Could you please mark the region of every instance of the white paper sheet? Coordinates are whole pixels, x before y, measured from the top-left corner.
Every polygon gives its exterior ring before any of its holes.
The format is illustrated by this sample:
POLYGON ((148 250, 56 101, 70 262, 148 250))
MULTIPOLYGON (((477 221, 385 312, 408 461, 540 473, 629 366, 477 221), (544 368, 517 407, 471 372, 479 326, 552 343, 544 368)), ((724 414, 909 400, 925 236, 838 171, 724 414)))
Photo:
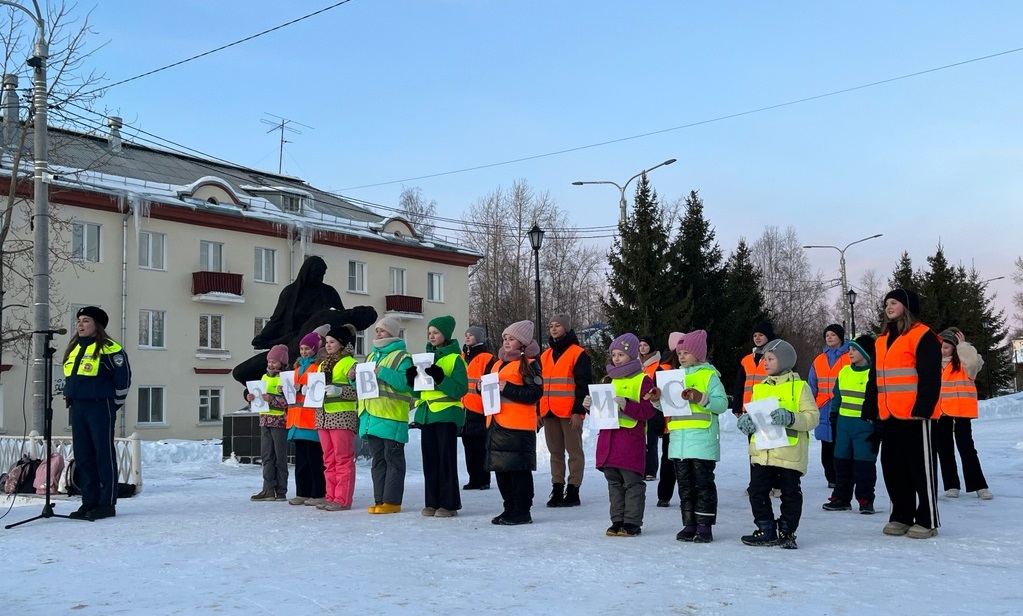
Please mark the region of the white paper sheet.
POLYGON ((772 449, 789 445, 785 427, 771 424, 771 412, 780 407, 777 397, 770 397, 746 403, 744 407, 758 428, 754 434, 756 449, 761 450, 772 449))
POLYGON ((356 365, 356 377, 355 381, 356 385, 358 399, 363 400, 379 398, 379 389, 376 377, 376 362, 364 362, 356 365))
POLYGON ((592 428, 599 430, 619 428, 619 408, 614 400, 615 392, 613 384, 590 384, 589 389, 589 394, 591 398, 591 404, 587 420, 592 428))
POLYGON ((418 353, 411 355, 413 363, 417 369, 417 375, 414 380, 413 391, 429 391, 434 390, 435 386, 433 378, 426 374, 424 370, 434 364, 434 353, 418 353))
POLYGON ((268 402, 261 397, 265 392, 265 384, 262 380, 246 381, 246 387, 249 393, 254 396, 253 400, 249 402, 251 411, 261 413, 269 410, 268 402))
POLYGON ((325 395, 325 374, 318 372, 306 374, 307 383, 303 390, 304 398, 303 406, 310 408, 322 408, 325 395))
POLYGON ((296 404, 296 394, 297 394, 294 380, 295 374, 294 370, 289 370, 280 372, 280 389, 282 394, 289 404, 296 404))
POLYGON ((692 412, 688 401, 682 397, 682 392, 685 388, 685 371, 680 369, 655 372, 656 384, 661 392, 660 400, 661 410, 666 417, 679 416, 691 416, 692 412))
POLYGON ((499 373, 489 373, 481 376, 480 381, 480 387, 484 408, 484 415, 489 416, 499 413, 501 409, 499 379, 499 373))

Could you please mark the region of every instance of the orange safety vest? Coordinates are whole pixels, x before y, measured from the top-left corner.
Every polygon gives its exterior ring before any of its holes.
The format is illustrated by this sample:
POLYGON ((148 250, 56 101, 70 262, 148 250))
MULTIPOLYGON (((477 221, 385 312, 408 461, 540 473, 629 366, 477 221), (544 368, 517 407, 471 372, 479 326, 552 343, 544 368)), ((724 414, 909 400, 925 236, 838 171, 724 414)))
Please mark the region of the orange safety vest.
POLYGON ((837 380, 838 374, 844 366, 850 365, 848 353, 843 353, 838 359, 833 366, 829 366, 827 353, 820 353, 814 360, 813 366, 817 379, 817 386, 816 403, 819 409, 830 401, 833 396, 833 390, 837 380))
MULTIPOLYGON (((883 420, 893 417, 900 419, 912 419, 911 412, 916 401, 918 381, 915 359, 918 344, 925 335, 936 335, 927 326, 916 322, 908 332, 897 337, 889 349, 887 344, 888 336, 887 331, 877 338, 875 348, 876 354, 878 403, 879 417, 883 420)), ((936 405, 932 419, 937 418, 940 414, 940 405, 936 405)))
MULTIPOLYGON (((286 428, 296 427, 302 429, 315 430, 315 409, 303 406, 305 396, 302 394, 296 394, 296 404, 290 405, 287 411, 286 424, 286 428)), ((299 368, 294 369, 295 375, 294 381, 296 389, 300 386, 308 385, 308 374, 319 371, 319 365, 313 362, 304 372, 299 368)))
POLYGON ((939 406, 941 414, 953 417, 964 418, 978 418, 978 402, 976 386, 961 366, 959 370, 954 370, 951 362, 943 368, 941 391, 939 401, 939 406))
POLYGON ((669 364, 662 363, 658 364, 651 364, 643 368, 644 373, 656 384, 656 372, 660 370, 668 370, 675 369, 669 364))
MULTIPOLYGON (((501 411, 494 415, 487 416, 487 426, 491 424, 492 420, 496 420, 499 425, 508 429, 536 431, 537 421, 537 408, 535 403, 520 403, 511 401, 501 396, 501 411)), ((520 359, 509 362, 498 360, 492 368, 491 373, 499 373, 499 381, 506 381, 511 384, 520 386, 524 384, 520 370, 520 359)))
POLYGON ((541 355, 541 366, 544 377, 544 391, 540 401, 540 411, 543 416, 549 411, 562 418, 569 418, 575 403, 575 387, 574 368, 580 355, 585 352, 583 348, 576 344, 571 344, 561 355, 555 363, 553 359, 553 349, 549 348, 541 355))
POLYGON ((488 352, 482 352, 473 358, 467 365, 468 387, 468 391, 462 398, 462 402, 466 411, 483 414, 484 410, 482 398, 478 391, 480 379, 488 363, 494 356, 488 352))
POLYGON ((759 364, 754 363, 754 354, 750 353, 741 360, 741 364, 744 369, 746 377, 744 385, 743 400, 744 405, 752 400, 753 386, 763 381, 767 376, 762 357, 759 364))

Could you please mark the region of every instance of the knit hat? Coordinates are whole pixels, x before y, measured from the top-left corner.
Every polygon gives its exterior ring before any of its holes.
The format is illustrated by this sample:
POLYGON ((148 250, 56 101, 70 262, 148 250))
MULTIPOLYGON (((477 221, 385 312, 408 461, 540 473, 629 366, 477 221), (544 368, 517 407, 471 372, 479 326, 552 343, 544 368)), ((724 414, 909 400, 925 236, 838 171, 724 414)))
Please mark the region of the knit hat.
POLYGON ((353 324, 344 324, 331 327, 331 328, 325 335, 335 339, 344 347, 350 344, 354 345, 357 330, 353 324))
POLYGON ((945 330, 940 333, 940 336, 943 342, 946 342, 955 347, 957 346, 959 342, 957 334, 960 330, 957 328, 953 327, 945 330))
POLYGON ((766 336, 769 341, 776 339, 777 337, 770 321, 765 320, 757 324, 754 328, 752 333, 760 333, 766 336))
POLYGON ((778 374, 782 374, 793 369, 796 366, 797 356, 795 349, 787 341, 780 339, 775 339, 765 345, 764 350, 765 354, 769 352, 774 354, 777 360, 778 368, 778 374))
POLYGON ((451 340, 455 325, 455 319, 450 316, 441 316, 433 319, 428 323, 428 327, 435 327, 443 336, 445 341, 451 340))
POLYGON ((670 332, 668 339, 668 348, 674 353, 677 349, 679 344, 682 340, 685 334, 681 332, 670 332))
POLYGON ((284 366, 288 365, 289 358, 287 345, 279 344, 272 347, 267 354, 267 360, 269 361, 273 360, 284 366))
POLYGON ((650 336, 640 336, 639 338, 640 342, 645 342, 648 346, 652 353, 656 348, 653 338, 650 336))
POLYGON ((374 329, 382 329, 392 337, 399 337, 401 326, 399 319, 393 316, 385 316, 375 324, 374 329))
POLYGON ((845 331, 843 326, 836 323, 834 323, 827 326, 824 331, 824 336, 829 331, 834 332, 838 337, 840 341, 845 341, 845 331))
POLYGON ((318 350, 320 346, 320 338, 318 334, 314 332, 310 332, 301 338, 299 345, 302 346, 306 346, 315 350, 318 350))
POLYGON ((481 327, 477 326, 471 326, 467 328, 467 333, 471 333, 476 340, 478 344, 486 344, 486 334, 485 330, 481 327))
POLYGON ((873 362, 873 355, 875 351, 875 346, 876 340, 871 334, 864 334, 849 342, 850 347, 855 349, 869 362, 873 362))
POLYGON ((884 303, 889 299, 894 299, 902 304, 914 315, 920 316, 920 307, 918 294, 913 291, 901 288, 890 291, 884 298, 884 303))
POLYGON ((639 340, 633 333, 626 333, 619 336, 613 340, 609 347, 609 353, 615 350, 621 351, 627 354, 631 360, 637 360, 639 352, 639 340))
POLYGON ((519 341, 525 347, 534 341, 534 325, 532 321, 526 320, 522 320, 514 323, 510 325, 503 331, 503 335, 509 335, 519 341))
POLYGON ((76 318, 83 316, 91 317, 95 323, 105 329, 109 322, 109 318, 106 312, 97 306, 86 306, 78 310, 76 314, 76 318))
POLYGON ((706 360, 707 356, 707 332, 701 329, 686 333, 682 339, 677 345, 676 349, 686 351, 693 355, 701 362, 706 360))
POLYGON ((566 313, 559 313, 550 319, 550 322, 556 322, 560 324, 566 331, 571 331, 573 327, 572 319, 570 315, 566 313))

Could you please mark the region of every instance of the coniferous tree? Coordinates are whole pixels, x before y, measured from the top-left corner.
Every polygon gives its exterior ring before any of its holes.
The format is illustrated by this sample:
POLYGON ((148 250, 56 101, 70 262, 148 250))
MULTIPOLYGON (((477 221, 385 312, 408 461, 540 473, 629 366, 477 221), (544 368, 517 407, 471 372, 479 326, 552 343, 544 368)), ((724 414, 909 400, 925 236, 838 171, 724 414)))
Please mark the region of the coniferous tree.
POLYGON ((741 359, 748 353, 751 346, 752 330, 757 324, 768 318, 763 295, 761 291, 761 274, 753 263, 751 250, 744 238, 740 238, 737 246, 724 265, 724 288, 719 301, 713 302, 720 314, 717 328, 720 332, 721 341, 715 351, 713 362, 722 375, 722 379, 727 388, 733 381, 741 359))
POLYGON ((719 302, 724 289, 723 256, 710 223, 703 215, 703 203, 695 190, 685 197, 685 211, 680 223, 678 232, 671 244, 667 275, 673 288, 690 299, 691 308, 688 321, 674 324, 674 327, 688 331, 694 329, 704 329, 708 331, 708 348, 713 350, 722 340, 715 325, 721 312, 719 302))
MULTIPOLYGON (((921 277, 915 273, 912 268, 912 261, 907 251, 903 251, 889 281, 889 290, 898 288, 902 288, 916 292, 919 294, 922 286, 921 277)), ((884 302, 882 297, 882 301, 879 307, 876 322, 882 325, 876 331, 872 332, 876 335, 882 331, 887 320, 884 314, 884 302)))

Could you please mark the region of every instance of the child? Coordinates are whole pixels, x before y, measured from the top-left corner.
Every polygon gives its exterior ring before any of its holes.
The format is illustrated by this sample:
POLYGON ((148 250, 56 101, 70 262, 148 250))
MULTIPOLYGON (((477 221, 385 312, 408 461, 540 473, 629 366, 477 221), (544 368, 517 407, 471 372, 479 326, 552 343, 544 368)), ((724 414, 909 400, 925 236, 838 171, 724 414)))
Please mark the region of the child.
POLYGON ((712 527, 716 522, 718 500, 714 474, 716 462, 720 460, 720 439, 718 415, 728 409, 728 399, 718 371, 706 361, 707 349, 707 334, 705 330, 697 330, 682 335, 675 347, 680 367, 684 371, 686 387, 681 394, 690 404, 692 415, 668 417, 669 443, 668 457, 674 461, 674 470, 680 498, 683 528, 676 536, 676 540, 706 544, 713 541, 712 527))
POLYGON ((972 345, 965 341, 965 335, 955 326, 942 332, 942 381, 939 405, 941 415, 935 425, 935 437, 943 484, 948 498, 959 498, 960 486, 955 457, 955 447, 959 452, 962 462, 966 493, 975 491, 980 500, 991 500, 993 496, 985 479, 973 439, 971 421, 979 416, 975 380, 985 361, 972 345))
POLYGON ((461 434, 469 482, 463 486, 462 490, 485 490, 490 488, 490 473, 485 469, 486 447, 486 418, 484 414, 482 398, 479 393, 479 379, 496 359, 488 348, 484 328, 471 325, 464 334, 463 359, 467 365, 468 390, 462 401, 466 411, 465 422, 461 434))
POLYGON ((505 510, 491 520, 494 525, 519 525, 532 523, 530 511, 534 494, 533 472, 536 467, 536 434, 541 424, 537 403, 543 395, 543 383, 540 364, 536 359, 539 354, 539 346, 533 337, 534 325, 531 321, 519 321, 507 327, 503 333, 499 359, 492 365, 491 372, 499 374, 500 412, 487 417, 487 438, 486 469, 494 472, 505 510))
MULTIPOLYGON (((807 471, 809 431, 819 423, 819 411, 808 386, 793 370, 797 359, 795 349, 784 340, 778 339, 765 344, 763 362, 767 378, 753 386, 752 401, 776 396, 780 406, 771 413, 771 424, 785 426, 789 445, 773 449, 757 450, 755 438, 751 438, 748 447, 751 464, 751 478, 748 490, 750 503, 757 529, 753 534, 741 537, 743 544, 754 546, 780 546, 787 549, 797 549, 795 533, 798 527, 802 506, 800 479, 807 471), (781 514, 776 522, 769 495, 773 485, 781 489, 781 514)), ((737 421, 738 429, 751 437, 757 429, 749 414, 743 414, 737 421)))
MULTIPOLYGON (((456 321, 450 316, 440 316, 428 323, 428 341, 425 351, 434 353, 434 364, 424 370, 434 380, 434 389, 414 393, 420 400, 415 409, 414 422, 420 426, 425 493, 425 506, 421 512, 424 517, 454 518, 461 507, 457 462, 457 437, 459 430, 465 423, 465 409, 461 401, 467 390, 468 380, 465 363, 460 354, 458 342, 451 339, 456 321)), ((412 388, 418 370, 413 366, 406 370, 406 382, 412 388)))
MULTIPOLYGON (((655 415, 655 409, 650 398, 656 394, 653 381, 643 371, 639 357, 639 340, 634 334, 626 333, 615 339, 609 347, 610 364, 606 366, 608 378, 614 386, 616 403, 620 409, 618 429, 600 430, 596 448, 596 468, 603 472, 608 483, 611 525, 606 531, 606 536, 634 537, 641 534, 645 504, 645 483, 644 476, 646 439, 645 435, 646 421, 655 415)), ((588 411, 592 400, 587 395, 582 403, 588 411)))
MULTIPOLYGON (((376 363, 376 372, 380 397, 359 401, 359 436, 366 440, 372 457, 372 475, 375 504, 367 509, 370 514, 391 514, 400 512, 403 498, 406 465, 404 448, 408 441, 410 393, 413 389, 407 384, 405 373, 412 364, 411 356, 407 352, 404 340, 400 338, 400 322, 394 316, 386 316, 375 325, 375 336, 372 351, 366 359, 376 363)), ((354 368, 348 378, 354 381, 354 368)))
POLYGON ((325 374, 326 387, 323 408, 316 409, 315 423, 323 452, 326 501, 316 507, 328 511, 351 510, 355 484, 355 433, 358 429, 357 400, 356 390, 347 379, 347 374, 353 369, 356 362, 353 356, 356 329, 351 323, 340 326, 335 326, 325 335, 324 346, 325 353, 318 369, 325 374))
POLYGON ((835 486, 832 496, 821 507, 827 511, 839 511, 850 510, 854 490, 861 514, 873 514, 876 478, 876 463, 880 438, 880 423, 862 419, 862 409, 871 363, 871 354, 875 346, 875 339, 867 333, 848 343, 848 355, 850 363, 839 371, 830 402, 831 425, 836 427, 834 458, 835 474, 835 486))
POLYGON ((288 408, 287 419, 288 439, 294 442, 295 450, 295 464, 296 496, 288 501, 292 505, 305 505, 316 506, 324 503, 326 491, 323 462, 323 453, 316 428, 316 409, 303 406, 305 398, 303 391, 308 385, 308 374, 319 371, 316 356, 320 347, 320 336, 314 332, 310 332, 301 338, 299 345, 300 356, 294 364, 294 381, 296 389, 296 403, 288 408))
MULTIPOLYGON (((268 402, 269 409, 260 413, 259 420, 261 439, 260 455, 262 464, 263 489, 249 498, 253 501, 286 501, 288 478, 287 426, 285 413, 288 403, 280 391, 280 372, 289 362, 287 345, 279 344, 272 347, 267 354, 267 370, 262 379, 265 389, 262 399, 268 402)), ((246 392, 246 400, 250 402, 254 399, 254 395, 246 392)))

